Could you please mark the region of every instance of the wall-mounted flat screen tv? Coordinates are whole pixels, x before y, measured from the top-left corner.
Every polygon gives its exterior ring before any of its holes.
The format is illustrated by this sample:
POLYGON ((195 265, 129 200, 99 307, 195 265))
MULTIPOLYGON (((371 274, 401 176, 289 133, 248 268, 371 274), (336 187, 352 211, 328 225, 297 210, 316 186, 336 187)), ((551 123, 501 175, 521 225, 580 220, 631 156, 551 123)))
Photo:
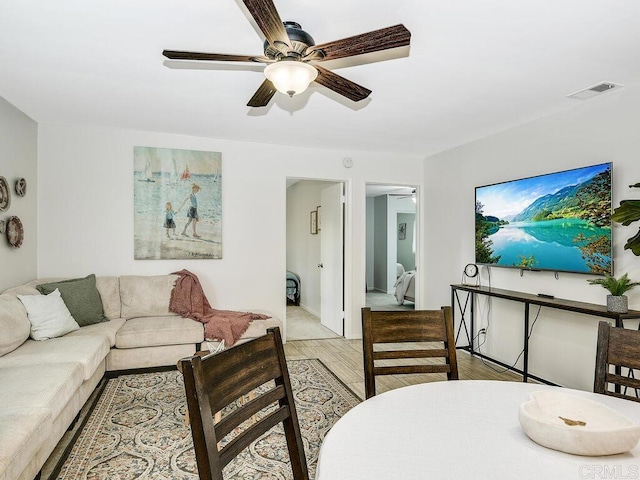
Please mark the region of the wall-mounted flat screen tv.
POLYGON ((612 163, 605 163, 596 165, 478 187, 475 190, 475 262, 480 264, 521 269, 594 274, 613 274, 611 215, 612 163))

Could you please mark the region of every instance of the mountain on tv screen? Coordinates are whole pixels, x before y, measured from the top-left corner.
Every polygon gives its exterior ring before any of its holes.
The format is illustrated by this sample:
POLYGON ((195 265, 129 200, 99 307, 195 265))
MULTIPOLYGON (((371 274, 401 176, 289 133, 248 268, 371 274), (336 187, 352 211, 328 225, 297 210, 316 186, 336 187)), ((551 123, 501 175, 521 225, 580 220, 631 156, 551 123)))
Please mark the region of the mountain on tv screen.
POLYGON ((475 261, 479 264, 533 270, 544 270, 593 274, 613 274, 611 222, 611 162, 591 166, 479 187, 475 191, 475 261))

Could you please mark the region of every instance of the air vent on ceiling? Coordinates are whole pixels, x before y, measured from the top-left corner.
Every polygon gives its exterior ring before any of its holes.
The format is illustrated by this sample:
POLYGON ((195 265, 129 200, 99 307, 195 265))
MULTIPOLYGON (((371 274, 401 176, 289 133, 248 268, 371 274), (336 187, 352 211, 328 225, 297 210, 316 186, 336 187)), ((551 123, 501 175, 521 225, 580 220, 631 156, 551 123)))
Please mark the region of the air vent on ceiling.
POLYGON ((568 98, 583 100, 589 99, 606 92, 613 90, 613 89, 622 87, 622 85, 609 82, 602 82, 595 85, 567 95, 568 98))

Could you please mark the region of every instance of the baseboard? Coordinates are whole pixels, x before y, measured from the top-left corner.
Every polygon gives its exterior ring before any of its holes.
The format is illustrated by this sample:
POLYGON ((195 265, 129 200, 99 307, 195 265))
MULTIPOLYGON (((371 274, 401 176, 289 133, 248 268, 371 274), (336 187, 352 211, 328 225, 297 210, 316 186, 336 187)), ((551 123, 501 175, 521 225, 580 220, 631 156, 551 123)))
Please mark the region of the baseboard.
MULTIPOLYGON (((380 293, 387 294, 391 294, 385 290, 378 288, 373 287, 375 288, 368 290, 370 291, 380 293)), ((390 293, 393 294, 393 293, 394 292, 390 293)))
POLYGON ((122 375, 140 374, 160 372, 164 371, 177 370, 177 364, 173 365, 163 366, 145 367, 129 369, 121 370, 114 370, 105 372, 105 376, 107 379, 116 378, 122 375))
POLYGON ((307 312, 308 313, 316 317, 320 318, 320 313, 313 310, 307 306, 301 303, 299 306, 301 308, 307 312))

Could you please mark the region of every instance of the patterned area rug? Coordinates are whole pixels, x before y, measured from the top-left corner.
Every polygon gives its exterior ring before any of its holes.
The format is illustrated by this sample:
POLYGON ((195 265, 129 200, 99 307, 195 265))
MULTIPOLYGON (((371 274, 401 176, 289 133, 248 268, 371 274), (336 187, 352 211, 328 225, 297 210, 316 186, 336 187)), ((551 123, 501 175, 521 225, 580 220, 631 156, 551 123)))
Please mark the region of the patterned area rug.
MULTIPOLYGON (((190 428, 184 424, 186 405, 182 375, 176 371, 119 376, 109 380, 103 393, 57 477, 61 480, 137 479, 198 480, 190 428)), ((321 442, 334 423, 360 400, 317 359, 288 361, 288 365, 311 478, 315 478, 316 463, 321 442)), ((268 432, 255 442, 225 468, 225 479, 259 480, 274 479, 283 480, 292 478, 283 432, 280 425, 268 432)))

